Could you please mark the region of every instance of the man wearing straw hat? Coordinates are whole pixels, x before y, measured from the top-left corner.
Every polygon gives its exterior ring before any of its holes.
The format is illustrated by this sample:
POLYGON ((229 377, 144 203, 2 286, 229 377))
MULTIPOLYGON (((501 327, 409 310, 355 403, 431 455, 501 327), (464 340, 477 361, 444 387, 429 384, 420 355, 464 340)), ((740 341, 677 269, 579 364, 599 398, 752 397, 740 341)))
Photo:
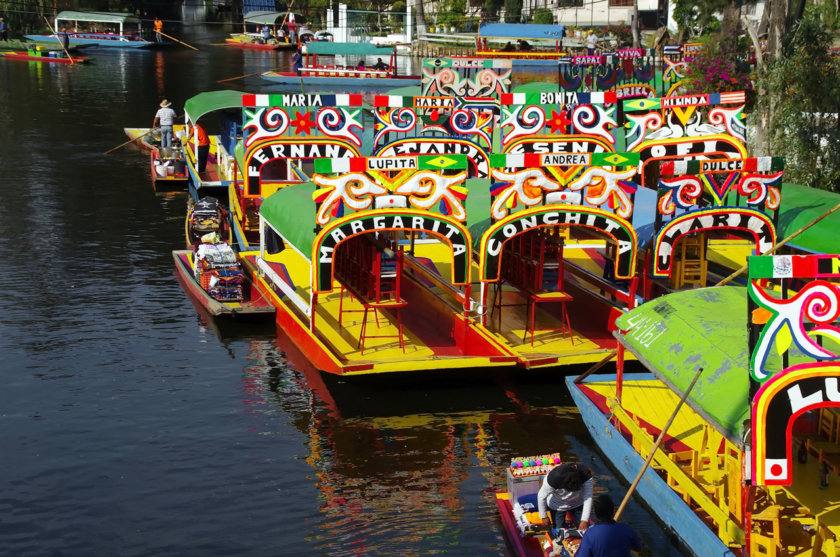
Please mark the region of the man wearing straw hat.
POLYGON ((153 129, 156 129, 160 124, 161 134, 161 148, 166 149, 171 148, 174 122, 176 115, 175 111, 170 108, 172 103, 165 99, 160 104, 160 109, 156 112, 153 123, 153 129))

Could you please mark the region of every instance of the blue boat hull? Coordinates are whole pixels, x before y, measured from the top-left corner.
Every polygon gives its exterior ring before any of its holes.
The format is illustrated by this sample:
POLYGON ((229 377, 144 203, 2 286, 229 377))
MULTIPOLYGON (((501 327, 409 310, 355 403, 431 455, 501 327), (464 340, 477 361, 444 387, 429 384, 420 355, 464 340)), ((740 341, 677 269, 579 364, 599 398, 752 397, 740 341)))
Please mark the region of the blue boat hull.
POLYGON ((318 77, 269 73, 260 74, 262 78, 275 83, 300 86, 302 80, 303 86, 356 87, 381 88, 391 88, 407 86, 418 86, 422 83, 420 78, 386 78, 336 77, 318 77))
MULTIPOLYGON (((718 538, 653 469, 648 468, 639 483, 636 490, 658 517, 685 545, 697 557, 735 557, 734 553, 718 538)), ((607 419, 599 409, 574 383, 574 377, 567 377, 566 382, 570 392, 591 435, 598 445, 600 450, 628 482, 633 482, 644 464, 644 460, 607 419)), ((593 375, 588 380, 602 382, 615 381, 616 376, 612 375, 593 375)), ((654 379, 653 374, 632 374, 633 379, 654 379)))
MULTIPOLYGON (((148 41, 136 41, 112 39, 79 38, 71 36, 69 42, 70 47, 101 46, 115 48, 146 48, 154 46, 156 43, 148 41)), ((58 39, 53 35, 25 35, 26 39, 41 43, 49 43, 56 44, 58 39)))

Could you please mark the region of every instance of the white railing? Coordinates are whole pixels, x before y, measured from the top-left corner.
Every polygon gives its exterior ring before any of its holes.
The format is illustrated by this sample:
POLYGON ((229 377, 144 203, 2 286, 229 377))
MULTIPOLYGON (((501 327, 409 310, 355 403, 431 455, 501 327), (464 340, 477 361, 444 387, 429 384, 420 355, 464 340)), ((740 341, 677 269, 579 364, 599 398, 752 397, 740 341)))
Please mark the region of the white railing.
POLYGON ((300 297, 292 286, 283 281, 264 259, 257 257, 257 265, 259 269, 274 287, 279 288, 283 295, 287 297, 289 301, 308 317, 311 315, 311 306, 304 300, 300 297))

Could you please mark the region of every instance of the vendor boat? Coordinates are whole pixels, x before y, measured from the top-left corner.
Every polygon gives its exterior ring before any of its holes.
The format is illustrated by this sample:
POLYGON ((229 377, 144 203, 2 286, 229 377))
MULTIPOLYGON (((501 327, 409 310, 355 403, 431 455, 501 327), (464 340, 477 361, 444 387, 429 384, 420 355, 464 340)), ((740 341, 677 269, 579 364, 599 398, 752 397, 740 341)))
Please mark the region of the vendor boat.
MULTIPOLYGON (((70 47, 99 46, 115 48, 146 48, 155 46, 156 42, 144 40, 140 19, 128 13, 93 12, 77 11, 62 11, 55 17, 53 30, 60 34, 67 33, 70 47)), ((35 42, 56 44, 62 41, 62 37, 55 34, 42 35, 28 34, 26 38, 35 42)))
POLYGON ((247 256, 233 251, 229 244, 220 241, 215 233, 211 233, 193 250, 177 250, 172 252, 177 276, 187 294, 213 316, 263 318, 274 317, 275 309, 256 288, 248 272, 243 270, 241 258, 247 256))
POLYGON ((557 528, 552 528, 544 525, 539 517, 537 496, 544 477, 551 469, 561 464, 560 453, 513 458, 507 468, 506 475, 507 487, 505 491, 496 493, 496 503, 501 518, 504 534, 516 557, 546 557, 553 555, 564 557, 573 557, 585 532, 579 530, 569 521, 557 528))
POLYGON ((186 189, 189 179, 184 156, 179 146, 171 149, 155 149, 151 151, 150 156, 151 173, 153 186, 156 192, 186 189))
POLYGON ((78 56, 67 57, 69 56, 61 51, 52 50, 47 52, 42 52, 39 50, 31 50, 26 52, 10 51, 0 51, 0 56, 8 59, 35 62, 69 64, 80 64, 89 62, 93 58, 78 56))
POLYGON ((311 41, 305 45, 303 64, 299 71, 283 72, 270 71, 262 73, 261 78, 279 84, 312 87, 377 88, 383 89, 408 86, 418 86, 421 82, 420 75, 399 75, 397 69, 397 60, 396 47, 381 47, 366 43, 341 43, 330 41, 311 41), (378 60, 382 60, 383 65, 380 69, 376 67, 378 60))

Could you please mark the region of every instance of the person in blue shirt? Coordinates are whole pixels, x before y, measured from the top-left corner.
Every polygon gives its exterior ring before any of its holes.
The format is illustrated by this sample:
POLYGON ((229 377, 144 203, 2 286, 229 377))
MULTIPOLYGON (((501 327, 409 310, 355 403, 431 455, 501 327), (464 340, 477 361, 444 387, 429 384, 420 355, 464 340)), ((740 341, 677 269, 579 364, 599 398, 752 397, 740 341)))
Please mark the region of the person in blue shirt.
POLYGON ((7 25, 2 17, 0 17, 0 40, 4 41, 8 41, 7 35, 8 31, 7 30, 7 25))
POLYGON ((600 494, 593 498, 593 504, 594 523, 583 536, 575 557, 631 557, 631 550, 639 551, 641 547, 641 540, 633 529, 629 525, 615 522, 613 518, 615 508, 612 500, 607 494, 600 494))

